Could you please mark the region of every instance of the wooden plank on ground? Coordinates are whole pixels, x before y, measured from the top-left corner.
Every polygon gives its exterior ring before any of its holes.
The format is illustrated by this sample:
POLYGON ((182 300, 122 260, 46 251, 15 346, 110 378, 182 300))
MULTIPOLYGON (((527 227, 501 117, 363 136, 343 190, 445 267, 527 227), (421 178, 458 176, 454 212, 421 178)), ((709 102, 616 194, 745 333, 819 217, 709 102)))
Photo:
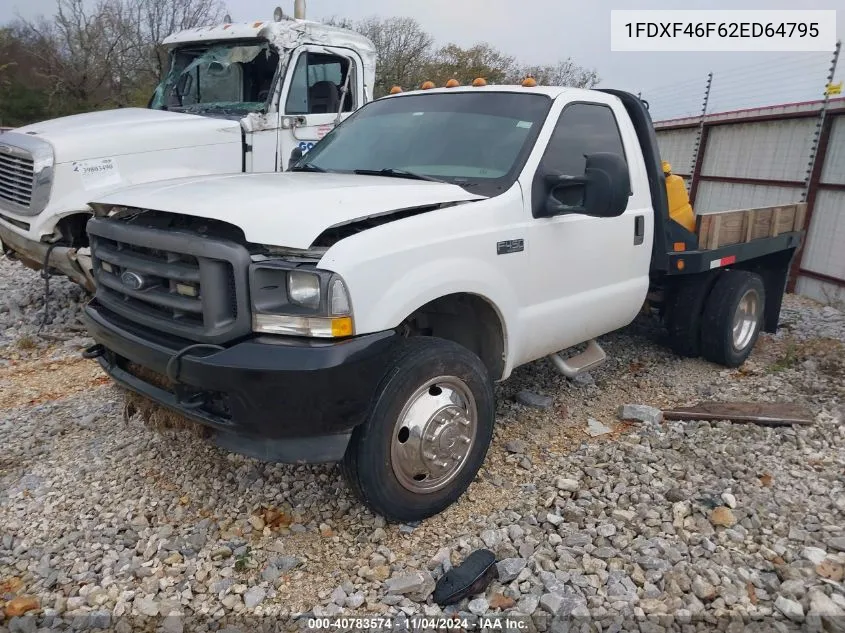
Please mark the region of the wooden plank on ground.
POLYGON ((751 422, 759 425, 772 426, 811 425, 815 422, 812 413, 807 408, 791 403, 719 402, 707 402, 691 407, 682 407, 663 411, 664 418, 668 420, 729 420, 733 422, 751 422))

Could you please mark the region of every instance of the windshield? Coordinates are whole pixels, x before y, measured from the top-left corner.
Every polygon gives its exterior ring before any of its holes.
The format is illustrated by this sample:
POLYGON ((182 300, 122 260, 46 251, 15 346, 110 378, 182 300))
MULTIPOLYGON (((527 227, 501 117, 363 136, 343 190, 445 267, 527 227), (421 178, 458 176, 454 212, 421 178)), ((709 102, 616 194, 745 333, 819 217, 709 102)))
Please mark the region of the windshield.
POLYGON ((155 90, 151 108, 194 113, 206 113, 237 114, 263 110, 271 92, 278 63, 278 55, 267 42, 245 42, 210 43, 205 45, 195 44, 172 50, 170 60, 170 71, 155 90))
POLYGON ((480 91, 476 92, 434 93, 381 99, 366 105, 325 137, 297 163, 296 168, 317 171, 344 172, 382 172, 389 176, 412 175, 454 183, 485 195, 495 195, 511 186, 523 165, 550 108, 551 100, 544 95, 523 93, 480 91))

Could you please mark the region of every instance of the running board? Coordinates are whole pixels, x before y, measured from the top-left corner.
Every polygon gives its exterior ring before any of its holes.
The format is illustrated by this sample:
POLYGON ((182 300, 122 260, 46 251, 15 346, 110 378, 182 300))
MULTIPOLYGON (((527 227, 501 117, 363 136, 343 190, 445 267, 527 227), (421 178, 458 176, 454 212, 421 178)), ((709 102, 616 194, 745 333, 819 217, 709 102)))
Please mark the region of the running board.
POLYGON ((582 352, 570 358, 563 358, 559 352, 551 354, 548 357, 560 372, 562 374, 569 379, 573 379, 580 374, 586 372, 603 363, 606 359, 606 354, 595 339, 589 341, 586 349, 582 352))

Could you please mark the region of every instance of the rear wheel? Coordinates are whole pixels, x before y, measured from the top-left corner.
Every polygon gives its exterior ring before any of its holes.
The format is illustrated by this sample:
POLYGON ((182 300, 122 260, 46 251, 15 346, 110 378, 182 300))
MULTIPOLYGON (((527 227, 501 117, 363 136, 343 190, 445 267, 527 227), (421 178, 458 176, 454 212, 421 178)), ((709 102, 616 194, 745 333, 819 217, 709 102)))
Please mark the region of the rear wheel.
POLYGON ((494 400, 491 380, 481 360, 467 349, 453 342, 429 337, 409 338, 389 365, 376 397, 376 401, 368 421, 354 431, 343 462, 344 475, 357 496, 374 511, 393 521, 416 521, 440 512, 460 497, 474 478, 484 459, 491 440, 494 417, 494 400))
POLYGON ((765 289, 763 281, 759 275, 747 271, 737 270, 730 270, 721 275, 711 291, 706 303, 701 325, 702 354, 707 360, 730 367, 736 367, 742 364, 750 354, 756 342, 762 325, 765 302, 765 289))

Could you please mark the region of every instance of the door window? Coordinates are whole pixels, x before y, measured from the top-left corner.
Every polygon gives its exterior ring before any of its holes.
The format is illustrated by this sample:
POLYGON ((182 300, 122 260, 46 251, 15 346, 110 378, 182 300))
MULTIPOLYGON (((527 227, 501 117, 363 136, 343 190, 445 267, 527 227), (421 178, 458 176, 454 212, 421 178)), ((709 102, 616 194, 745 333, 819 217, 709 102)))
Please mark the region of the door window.
POLYGON ((340 110, 340 102, 347 73, 352 71, 342 112, 351 112, 355 109, 354 68, 347 58, 330 54, 306 52, 299 56, 290 85, 285 110, 286 114, 320 114, 335 113, 340 110))
POLYGON ((566 107, 561 114, 541 163, 541 169, 544 174, 552 173, 565 175, 578 176, 585 174, 585 155, 598 152, 610 152, 625 156, 622 140, 616 120, 610 107, 598 104, 575 103, 566 107))
MULTIPOLYGON (((610 107, 599 104, 575 103, 565 107, 559 118, 536 174, 533 187, 532 204, 535 209, 540 209, 545 203, 549 190, 545 177, 552 174, 556 175, 581 176, 585 174, 586 162, 585 155, 600 152, 613 152, 625 158, 624 147, 615 117, 610 107)), ((576 187, 555 189, 554 196, 560 202, 568 206, 576 207, 582 204, 583 189, 576 187)))

